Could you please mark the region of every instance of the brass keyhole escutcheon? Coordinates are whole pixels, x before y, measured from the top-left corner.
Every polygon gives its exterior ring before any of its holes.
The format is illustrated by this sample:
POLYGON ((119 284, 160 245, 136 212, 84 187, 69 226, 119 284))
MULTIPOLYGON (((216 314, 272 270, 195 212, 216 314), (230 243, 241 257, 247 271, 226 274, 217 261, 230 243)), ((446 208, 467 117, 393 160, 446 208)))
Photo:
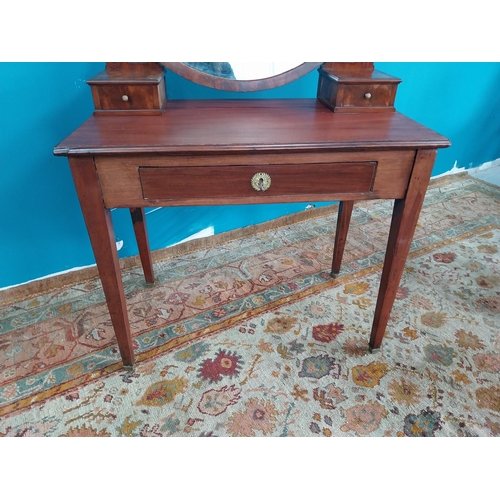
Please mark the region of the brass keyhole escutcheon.
POLYGON ((263 191, 261 192, 268 190, 271 185, 271 177, 266 173, 260 172, 253 175, 251 181, 252 188, 257 191, 263 191))

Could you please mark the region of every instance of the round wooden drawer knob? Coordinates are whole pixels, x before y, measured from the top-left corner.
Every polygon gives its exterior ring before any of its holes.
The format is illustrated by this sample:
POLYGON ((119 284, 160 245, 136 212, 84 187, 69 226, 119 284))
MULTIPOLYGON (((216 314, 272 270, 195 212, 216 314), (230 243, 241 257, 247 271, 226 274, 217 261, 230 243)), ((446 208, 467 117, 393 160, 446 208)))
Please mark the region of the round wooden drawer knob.
POLYGON ((126 95, 122 95, 122 101, 127 102, 129 101, 129 97, 126 95))
POLYGON ((371 99, 372 95, 371 93, 365 93, 364 96, 364 98, 368 100, 371 99))

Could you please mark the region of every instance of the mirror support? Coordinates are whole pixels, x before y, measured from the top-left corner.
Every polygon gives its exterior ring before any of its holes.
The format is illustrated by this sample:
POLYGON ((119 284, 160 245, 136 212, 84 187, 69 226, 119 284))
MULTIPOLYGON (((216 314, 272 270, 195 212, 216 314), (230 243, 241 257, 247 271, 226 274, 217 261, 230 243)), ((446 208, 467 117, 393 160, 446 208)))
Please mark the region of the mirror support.
POLYGON ((294 69, 273 77, 257 80, 232 80, 208 75, 180 63, 133 63, 129 62, 115 63, 108 62, 104 71, 86 82, 91 86, 95 109, 94 113, 147 115, 162 114, 166 102, 165 73, 164 68, 168 68, 183 77, 199 84, 217 89, 238 92, 246 92, 271 89, 290 83, 317 68, 319 73, 317 96, 318 100, 333 112, 390 112, 395 110, 394 104, 398 85, 401 80, 376 70, 372 62, 360 62, 348 63, 344 62, 304 63, 294 69))

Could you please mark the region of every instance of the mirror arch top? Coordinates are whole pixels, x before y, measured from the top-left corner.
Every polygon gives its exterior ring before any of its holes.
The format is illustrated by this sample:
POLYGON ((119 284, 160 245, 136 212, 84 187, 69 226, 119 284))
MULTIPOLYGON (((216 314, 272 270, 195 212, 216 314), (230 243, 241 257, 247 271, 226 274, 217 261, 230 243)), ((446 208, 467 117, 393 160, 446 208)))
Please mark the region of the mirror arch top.
POLYGON ((236 92, 252 92, 273 89, 290 83, 298 79, 316 69, 323 63, 319 62, 307 62, 300 64, 294 68, 276 75, 265 78, 242 80, 231 78, 218 76, 201 71, 181 62, 161 62, 160 64, 186 79, 198 84, 215 89, 236 92))

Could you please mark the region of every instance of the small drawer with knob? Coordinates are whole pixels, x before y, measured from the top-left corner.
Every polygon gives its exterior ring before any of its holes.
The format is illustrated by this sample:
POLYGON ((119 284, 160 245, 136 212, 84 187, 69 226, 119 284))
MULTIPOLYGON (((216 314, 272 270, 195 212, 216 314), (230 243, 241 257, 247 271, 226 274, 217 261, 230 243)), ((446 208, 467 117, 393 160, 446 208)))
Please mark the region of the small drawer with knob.
POLYGON ((341 95, 336 97, 342 99, 342 107, 347 108, 386 108, 390 106, 393 107, 395 93, 393 86, 381 84, 370 84, 366 85, 346 85, 341 89, 341 95))
POLYGON ((375 70, 371 73, 369 77, 365 75, 357 78, 353 77, 344 77, 331 74, 325 71, 320 70, 320 76, 318 86, 318 99, 324 104, 335 112, 366 112, 395 111, 394 104, 398 85, 402 80, 390 76, 375 70))
POLYGON ((99 105, 101 110, 132 110, 151 109, 155 94, 155 89, 149 85, 116 85, 112 86, 98 86, 97 91, 99 105))
POLYGON ((164 79, 164 75, 162 71, 151 72, 133 77, 116 72, 104 71, 86 82, 91 86, 95 110, 94 114, 108 113, 119 114, 161 114, 166 100, 166 95, 164 79))

